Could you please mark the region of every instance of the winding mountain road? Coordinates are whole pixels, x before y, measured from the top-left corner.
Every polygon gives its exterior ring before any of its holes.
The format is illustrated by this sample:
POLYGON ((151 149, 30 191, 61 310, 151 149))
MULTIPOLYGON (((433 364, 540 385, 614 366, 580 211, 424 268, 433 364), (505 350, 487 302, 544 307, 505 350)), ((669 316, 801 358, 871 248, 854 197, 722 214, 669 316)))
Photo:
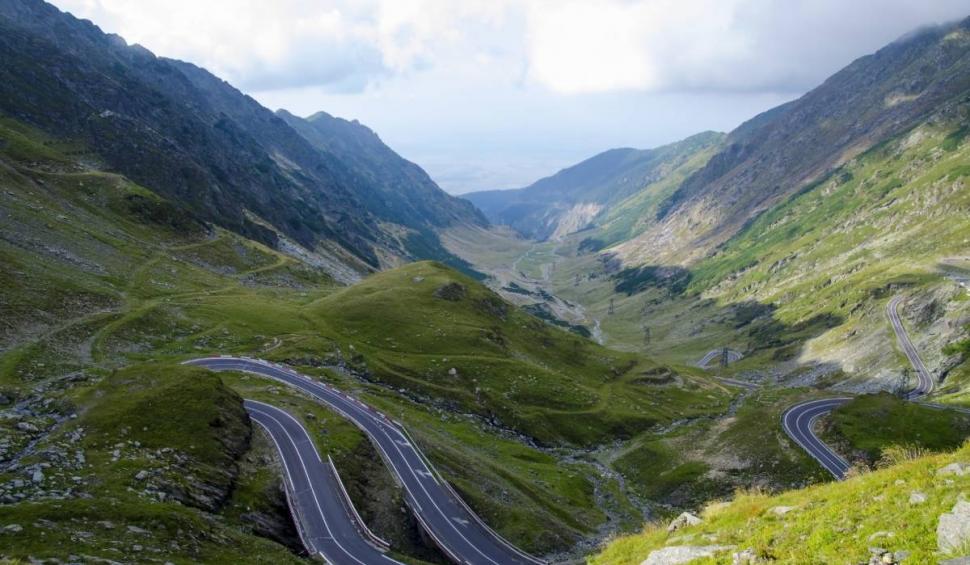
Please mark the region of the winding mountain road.
POLYGON ((356 523, 356 514, 344 504, 343 487, 332 466, 324 464, 304 426, 290 414, 274 406, 253 400, 245 400, 243 405, 253 420, 267 431, 279 451, 283 466, 287 495, 303 544, 311 554, 319 555, 331 564, 388 565, 400 563, 388 557, 362 535, 363 524, 356 523))
MULTIPOLYGON (((440 477, 403 429, 385 415, 349 395, 288 368, 257 359, 230 357, 209 357, 185 362, 217 371, 242 371, 273 379, 302 391, 350 420, 368 435, 392 473, 405 490, 407 503, 422 526, 444 553, 456 563, 481 565, 540 564, 544 562, 518 549, 487 526, 461 499, 446 481, 440 477)), ((293 496, 298 508, 333 505, 334 501, 317 492, 294 488, 293 496)), ((334 537, 317 522, 302 522, 301 527, 309 539, 321 544, 325 537, 334 537)), ((281 445, 281 453, 291 470, 300 458, 281 445)), ((334 560, 338 564, 371 564, 356 557, 334 560)), ((345 515, 346 528, 354 528, 353 521, 345 515)), ((306 461, 309 452, 296 453, 306 461)), ((299 513, 295 517, 300 521, 304 516, 299 513)), ((289 428, 292 435, 297 433, 295 429, 289 428)))
MULTIPOLYGON (((719 348, 710 351, 694 365, 705 370, 711 362, 724 356, 724 348, 719 348)), ((727 349, 727 362, 732 363, 736 362, 743 358, 743 354, 738 351, 727 349)))
MULTIPOLYGON (((782 417, 783 428, 786 434, 824 467, 837 479, 842 480, 850 467, 848 462, 817 437, 812 429, 818 418, 852 399, 849 398, 834 398, 809 401, 797 404, 786 410, 782 417)), ((900 346, 917 373, 917 386, 906 394, 906 400, 917 401, 928 394, 933 390, 933 380, 908 335, 896 310, 903 296, 895 296, 887 304, 886 312, 900 346)), ((927 406, 940 409, 945 408, 939 405, 921 402, 927 406)))
POLYGON ((785 433, 813 458, 817 461, 837 479, 842 480, 850 468, 850 464, 816 436, 813 430, 815 422, 821 417, 841 405, 849 402, 852 398, 834 398, 808 401, 793 406, 786 410, 782 417, 782 423, 785 433))
POLYGON ((916 387, 907 394, 907 398, 912 400, 929 394, 934 388, 932 376, 925 366, 915 347, 912 343, 903 325, 898 313, 898 306, 903 296, 896 296, 891 299, 887 306, 887 313, 898 342, 917 374, 918 381, 916 387))

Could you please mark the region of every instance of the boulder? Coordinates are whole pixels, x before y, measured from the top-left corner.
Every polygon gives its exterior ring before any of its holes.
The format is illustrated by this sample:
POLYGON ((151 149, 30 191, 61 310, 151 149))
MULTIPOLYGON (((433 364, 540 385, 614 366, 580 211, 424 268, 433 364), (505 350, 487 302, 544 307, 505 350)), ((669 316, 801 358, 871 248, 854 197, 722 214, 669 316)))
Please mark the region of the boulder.
POLYGON ((926 502, 927 498, 926 494, 922 492, 918 491, 914 491, 910 493, 909 504, 921 504, 926 502))
POLYGON ((688 512, 684 512, 670 523, 667 529, 668 532, 672 532, 683 527, 702 523, 702 519, 691 513, 688 512))
POLYGON ((939 469, 936 474, 940 476, 954 475, 959 476, 963 476, 970 475, 970 464, 960 462, 956 462, 939 469))
POLYGON ((866 565, 895 565, 899 562, 893 552, 880 548, 869 548, 872 556, 866 565))
POLYGON ((25 422, 17 422, 16 428, 21 431, 28 432, 35 432, 39 431, 37 427, 31 423, 25 422))
POLYGON ((947 553, 960 550, 970 543, 970 502, 962 500, 956 503, 950 513, 945 513, 940 516, 937 531, 938 545, 940 552, 947 553))
POLYGON ((738 552, 732 554, 732 565, 751 565, 763 563, 763 559, 759 557, 753 548, 749 548, 742 551, 738 552))
POLYGON ((790 506, 776 506, 769 509, 769 513, 770 512, 778 516, 783 516, 788 513, 796 509, 796 507, 790 506))
POLYGON ((677 565, 691 562, 696 559, 713 556, 717 553, 734 549, 736 546, 709 545, 711 546, 677 546, 667 547, 651 552, 641 565, 677 565))

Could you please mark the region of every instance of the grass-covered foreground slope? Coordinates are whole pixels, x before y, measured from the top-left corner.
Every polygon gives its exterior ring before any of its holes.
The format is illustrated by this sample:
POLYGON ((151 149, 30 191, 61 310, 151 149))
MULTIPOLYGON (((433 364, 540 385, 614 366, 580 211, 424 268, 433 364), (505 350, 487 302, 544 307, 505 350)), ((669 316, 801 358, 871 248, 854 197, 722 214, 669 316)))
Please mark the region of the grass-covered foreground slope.
POLYGON ((750 550, 750 554, 779 563, 867 563, 874 547, 893 552, 895 556, 905 555, 904 563, 934 563, 946 558, 967 555, 969 547, 938 547, 937 528, 942 515, 949 513, 970 487, 970 446, 965 446, 954 452, 908 460, 887 469, 863 474, 842 482, 816 486, 772 496, 755 492, 739 493, 732 502, 711 504, 701 513, 702 523, 668 532, 666 524, 650 524, 639 534, 615 539, 590 558, 590 564, 616 565, 641 563, 653 552, 670 546, 726 546, 713 557, 701 559, 696 563, 732 563, 732 553, 750 550))
MULTIPOLYGON (((358 431, 284 388, 260 379, 177 370, 178 360, 222 352, 258 356, 290 364, 355 393, 403 421, 437 465, 490 524, 525 548, 542 553, 567 551, 583 539, 639 523, 645 506, 592 460, 573 456, 596 444, 667 426, 684 415, 701 417, 724 410, 729 395, 726 388, 632 354, 616 353, 522 313, 473 280, 436 263, 418 263, 375 276, 352 288, 339 287, 321 270, 262 245, 204 224, 191 214, 121 176, 97 170, 97 155, 5 119, 0 124, 0 262, 0 460, 3 515, 23 528, 8 555, 25 556, 50 535, 30 517, 74 505, 86 512, 81 530, 100 521, 139 524, 141 508, 213 524, 213 538, 252 554, 283 555, 296 544, 269 444, 239 416, 239 395, 275 400, 306 419, 324 451, 332 455, 364 517, 401 552, 419 559, 437 560, 400 506, 400 495, 358 431), (54 445, 77 426, 108 430, 93 444, 54 445), (83 470, 47 451, 49 446, 86 457, 83 470), (166 441, 180 456, 174 463, 151 462, 166 441), (25 465, 50 465, 36 484, 25 465), (172 492, 206 503, 178 505, 172 492), (182 402, 197 415, 174 419, 182 402), (203 450, 211 436, 229 443, 203 450), (150 476, 141 480, 130 478, 143 466, 150 476), (197 379, 204 390, 179 384, 197 379), (117 504, 98 502, 108 496, 119 496, 117 504)), ((231 552, 221 554, 205 539, 183 547, 177 538, 186 525, 154 529, 150 544, 130 541, 124 528, 91 531, 98 556, 109 558, 108 546, 121 548, 121 558, 136 559, 134 545, 166 549, 174 561, 238 561, 231 552)), ((47 555, 64 557, 65 545, 51 544, 47 555)))
POLYGON ((221 513, 239 482, 239 458, 248 448, 252 431, 238 395, 208 372, 173 365, 123 370, 108 376, 91 373, 76 377, 84 383, 51 396, 58 405, 53 416, 38 414, 38 408, 29 404, 14 411, 5 408, 5 426, 13 412, 18 427, 25 428, 35 443, 24 450, 13 467, 7 465, 0 473, 0 491, 4 499, 0 515, 4 528, 0 556, 14 558, 108 559, 119 562, 154 561, 233 563, 243 562, 282 563, 299 561, 285 546, 252 534, 246 520, 228 518, 221 513), (60 422, 47 420, 71 414, 60 422))

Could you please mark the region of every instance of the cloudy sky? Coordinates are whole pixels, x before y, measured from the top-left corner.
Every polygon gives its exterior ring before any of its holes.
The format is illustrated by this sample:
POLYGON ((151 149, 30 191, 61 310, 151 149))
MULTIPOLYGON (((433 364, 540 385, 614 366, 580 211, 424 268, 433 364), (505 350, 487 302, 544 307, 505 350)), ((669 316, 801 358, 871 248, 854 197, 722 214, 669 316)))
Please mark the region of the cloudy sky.
POLYGON ((968 0, 289 0, 53 0, 54 4, 161 55, 194 62, 221 76, 272 109, 283 108, 304 116, 320 110, 366 123, 401 154, 426 168, 445 189, 454 192, 522 186, 605 149, 623 146, 650 148, 708 129, 727 131, 758 112, 800 95, 838 69, 915 28, 970 15, 968 0))

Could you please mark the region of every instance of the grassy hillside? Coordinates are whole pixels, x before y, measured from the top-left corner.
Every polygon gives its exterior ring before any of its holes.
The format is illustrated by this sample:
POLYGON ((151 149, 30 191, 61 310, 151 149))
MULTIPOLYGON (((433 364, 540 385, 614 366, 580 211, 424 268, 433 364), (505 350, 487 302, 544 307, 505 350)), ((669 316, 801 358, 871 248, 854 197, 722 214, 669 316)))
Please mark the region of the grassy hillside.
POLYGON ((686 376, 684 386, 651 385, 657 376, 672 371, 633 354, 616 353, 522 313, 473 280, 435 263, 417 263, 377 275, 308 306, 307 313, 335 334, 336 340, 367 360, 365 367, 379 380, 429 398, 455 411, 477 413, 497 425, 510 428, 546 444, 567 442, 581 445, 624 438, 659 423, 714 411, 724 406, 725 395, 717 386, 686 376))
POLYGON ((861 396, 833 411, 826 419, 825 441, 840 448, 840 452, 863 465, 876 466, 897 446, 904 445, 917 450, 943 451, 958 448, 970 434, 970 415, 954 411, 944 410, 905 401, 887 393, 861 396))
POLYGON ((19 467, 0 471, 0 489, 6 498, 2 513, 5 527, 2 557, 63 558, 69 555, 95 555, 119 561, 166 560, 223 563, 241 562, 284 563, 299 561, 285 547, 252 534, 244 519, 224 519, 219 515, 238 479, 238 459, 249 445, 251 428, 238 395, 205 371, 172 365, 134 368, 105 376, 85 374, 76 388, 58 391, 50 397, 58 406, 53 413, 44 414, 28 399, 28 416, 18 423, 30 425, 33 444, 17 460, 19 467))
MULTIPOLYGON (((216 523, 213 537, 245 551, 284 556, 294 540, 268 444, 229 416, 216 420, 219 410, 238 411, 238 394, 275 400, 305 415, 323 450, 332 454, 364 516, 399 548, 418 559, 437 560, 399 505, 400 495, 360 434, 332 414, 312 407, 298 396, 268 381, 229 375, 182 388, 180 379, 195 379, 199 373, 173 370, 178 360, 213 353, 248 354, 286 362, 355 393, 403 420, 444 473, 495 528, 528 549, 542 553, 567 551, 585 538, 640 523, 645 504, 589 459, 573 456, 594 444, 666 426, 685 415, 701 417, 724 410, 729 397, 728 389, 687 373, 681 374, 637 355, 612 352, 522 313, 470 278, 436 263, 419 263, 377 275, 353 287, 339 287, 324 272, 260 244, 210 226, 126 178, 92 169, 90 152, 83 166, 65 152, 69 145, 7 119, 0 124, 0 193, 4 225, 0 246, 4 268, 0 273, 0 411, 5 415, 0 464, 30 463, 40 447, 81 424, 152 446, 169 438, 193 477, 233 494, 211 498, 214 504, 184 511, 190 519, 216 523), (177 430, 152 425, 154 409, 174 411, 181 402, 199 415, 177 430), (240 439, 231 450, 205 448, 215 429, 240 439), (32 426, 16 426, 26 406, 32 426), (251 549, 268 543, 274 550, 251 549)), ((132 465, 153 466, 145 453, 121 466, 110 457, 116 442, 84 448, 87 479, 54 503, 43 502, 20 470, 0 481, 24 528, 15 555, 24 555, 40 545, 42 529, 28 528, 35 505, 80 505, 88 521, 139 524, 141 494, 131 494, 129 513, 89 501, 102 477, 138 471, 132 465)), ((171 552, 175 558, 234 561, 236 548, 219 555, 201 537, 198 544, 171 552)), ((151 547, 168 546, 181 525, 156 531, 151 547)), ((123 531, 97 531, 98 549, 120 541, 123 531)), ((181 512, 169 499, 152 499, 159 512, 181 512)), ((71 481, 68 469, 55 460, 51 467, 71 481)), ((48 555, 62 553, 64 545, 53 544, 48 555)))
POLYGON ((608 565, 639 564, 653 551, 672 546, 730 546, 712 557, 697 563, 732 563, 732 552, 751 550, 752 555, 780 563, 817 563, 866 562, 872 554, 869 548, 878 547, 899 554, 905 552, 904 562, 932 563, 945 558, 966 555, 962 549, 938 551, 936 529, 941 514, 949 512, 970 485, 970 474, 951 474, 942 469, 956 462, 966 466, 970 460, 970 444, 954 452, 924 457, 837 483, 816 486, 772 496, 753 492, 740 492, 731 503, 712 503, 701 513, 702 523, 668 532, 665 524, 649 524, 641 534, 618 538, 590 558, 590 563, 608 565))
MULTIPOLYGON (((907 288, 913 298, 902 312, 916 327, 946 319, 950 327, 966 309, 965 292, 950 279, 943 265, 948 258, 963 256, 970 236, 970 193, 966 188, 970 178, 970 145, 965 140, 964 108, 921 126, 862 155, 787 202, 765 213, 712 257, 693 267, 689 291, 724 304, 750 300, 772 305, 773 315, 784 323, 795 323, 823 313, 846 321, 810 345, 806 357, 839 362, 848 367, 886 368, 886 362, 878 359, 894 341, 889 335, 881 339, 882 347, 870 345, 874 331, 884 332, 882 300, 907 288)), ((931 362, 939 363, 942 341, 919 343, 931 362)), ((952 335, 954 328, 942 327, 941 335, 952 335)), ((898 366, 895 357, 889 366, 898 366)))

